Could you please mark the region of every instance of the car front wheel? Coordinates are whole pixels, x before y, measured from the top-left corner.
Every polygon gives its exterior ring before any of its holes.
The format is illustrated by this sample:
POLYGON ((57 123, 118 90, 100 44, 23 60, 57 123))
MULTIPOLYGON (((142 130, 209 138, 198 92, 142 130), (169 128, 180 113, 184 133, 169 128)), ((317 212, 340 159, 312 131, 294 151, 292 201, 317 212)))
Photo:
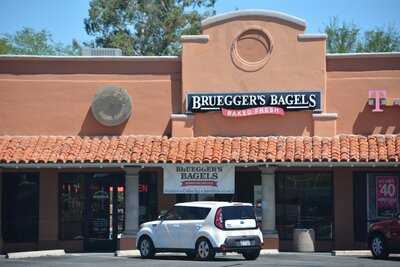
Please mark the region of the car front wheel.
POLYGON ((374 235, 370 240, 370 247, 373 257, 379 259, 384 259, 388 257, 388 254, 387 249, 385 245, 385 241, 382 235, 374 235))
POLYGON ((204 238, 200 239, 199 239, 196 244, 196 255, 199 260, 204 260, 202 261, 209 260, 213 260, 215 256, 215 251, 210 242, 210 241, 204 238))
POLYGON ((258 258, 260 254, 260 250, 259 249, 257 250, 247 251, 242 253, 243 257, 247 260, 254 260, 258 258))
POLYGON ((140 253, 141 257, 144 258, 151 258, 155 255, 155 251, 154 246, 152 241, 149 237, 145 236, 142 236, 140 240, 138 246, 140 253))

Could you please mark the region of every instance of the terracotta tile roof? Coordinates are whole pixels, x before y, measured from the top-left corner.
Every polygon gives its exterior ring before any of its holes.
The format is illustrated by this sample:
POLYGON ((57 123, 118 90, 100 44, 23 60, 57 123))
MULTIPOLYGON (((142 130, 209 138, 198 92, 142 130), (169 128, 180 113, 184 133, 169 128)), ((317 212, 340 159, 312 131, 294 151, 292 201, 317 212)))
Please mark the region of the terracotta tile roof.
POLYGON ((0 163, 125 163, 192 163, 265 162, 386 162, 400 162, 400 135, 373 135, 369 136, 353 135, 340 135, 332 137, 285 137, 281 136, 259 137, 217 137, 171 138, 156 136, 113 136, 91 137, 67 136, 0 136, 0 163))

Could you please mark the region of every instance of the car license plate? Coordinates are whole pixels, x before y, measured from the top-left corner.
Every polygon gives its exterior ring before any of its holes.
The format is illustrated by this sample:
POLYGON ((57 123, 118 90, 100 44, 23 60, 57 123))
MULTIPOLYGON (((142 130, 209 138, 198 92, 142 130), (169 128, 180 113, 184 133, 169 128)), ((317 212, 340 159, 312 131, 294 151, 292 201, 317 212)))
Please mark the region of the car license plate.
POLYGON ((240 243, 241 246, 250 246, 251 244, 250 240, 241 240, 240 243))

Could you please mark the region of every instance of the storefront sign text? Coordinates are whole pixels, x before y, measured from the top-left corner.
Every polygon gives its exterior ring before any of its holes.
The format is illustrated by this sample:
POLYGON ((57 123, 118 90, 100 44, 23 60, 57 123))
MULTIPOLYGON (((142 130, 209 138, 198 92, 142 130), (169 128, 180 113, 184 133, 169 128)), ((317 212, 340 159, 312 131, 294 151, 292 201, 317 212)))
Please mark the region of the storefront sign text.
POLYGON ((222 111, 224 116, 235 117, 247 116, 263 114, 270 114, 283 115, 285 110, 317 110, 321 109, 321 93, 317 91, 315 92, 269 92, 247 93, 191 93, 187 94, 188 112, 222 111), (232 112, 235 111, 242 111, 240 112, 232 112))
POLYGON ((164 193, 167 194, 234 194, 234 167, 230 166, 208 165, 173 165, 164 167, 164 193))

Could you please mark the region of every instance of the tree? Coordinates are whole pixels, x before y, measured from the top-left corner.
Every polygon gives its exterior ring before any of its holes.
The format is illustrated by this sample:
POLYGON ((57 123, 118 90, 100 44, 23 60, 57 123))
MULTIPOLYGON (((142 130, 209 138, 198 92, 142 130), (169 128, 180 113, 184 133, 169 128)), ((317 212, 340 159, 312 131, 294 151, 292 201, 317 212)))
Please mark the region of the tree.
POLYGON ((61 43, 55 43, 52 39, 51 35, 47 30, 35 31, 34 29, 26 27, 19 31, 14 34, 6 34, 0 38, 0 54, 12 54, 35 55, 77 55, 79 52, 79 46, 75 40, 73 41, 72 45, 66 45, 66 46, 61 43))
POLYGON ((363 40, 359 44, 357 48, 357 52, 383 52, 400 51, 400 34, 398 30, 397 31, 393 25, 386 28, 381 27, 374 30, 365 31, 363 40))
POLYGON ((337 17, 333 17, 325 28, 325 32, 327 35, 327 51, 330 53, 340 53, 363 52, 383 52, 400 51, 400 33, 393 25, 386 28, 380 27, 373 30, 366 31, 363 33, 363 37, 360 37, 360 28, 353 23, 340 22, 337 17))
POLYGON ((181 48, 179 40, 181 35, 186 34, 196 34, 200 33, 201 27, 200 23, 203 18, 211 14, 215 14, 214 7, 216 0, 91 0, 89 10, 89 17, 84 20, 86 32, 90 35, 95 36, 96 45, 101 47, 118 48, 122 49, 124 55, 175 55, 179 53, 181 48), (195 9, 201 9, 206 11, 201 13, 195 9))
POLYGON ((340 22, 337 17, 332 17, 330 22, 325 28, 325 32, 327 35, 327 51, 330 53, 344 53, 355 52, 357 45, 358 40, 358 36, 360 29, 353 23, 340 22))

